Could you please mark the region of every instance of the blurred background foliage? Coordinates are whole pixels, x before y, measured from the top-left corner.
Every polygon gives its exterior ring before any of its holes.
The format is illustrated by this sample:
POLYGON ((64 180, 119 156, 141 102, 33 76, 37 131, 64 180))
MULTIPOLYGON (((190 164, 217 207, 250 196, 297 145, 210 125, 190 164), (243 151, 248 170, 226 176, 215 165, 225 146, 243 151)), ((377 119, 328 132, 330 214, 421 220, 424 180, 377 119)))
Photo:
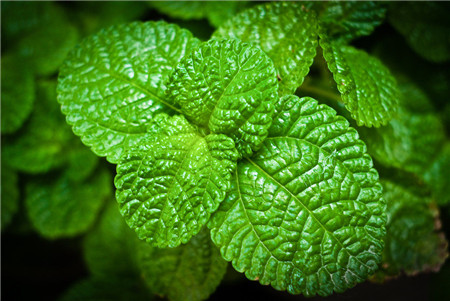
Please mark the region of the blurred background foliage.
MULTIPOLYGON (((9 2, 1 1, 1 149, 2 155, 1 176, 2 283, 4 300, 150 300, 157 297, 151 291, 162 292, 177 299, 177 278, 170 279, 160 288, 151 273, 165 273, 155 258, 168 264, 179 257, 176 253, 148 250, 129 230, 117 212, 113 191, 114 166, 97 157, 74 136, 61 113, 56 98, 56 83, 58 71, 68 52, 85 37, 111 25, 135 21, 166 20, 188 29, 198 38, 206 41, 218 26, 239 12, 259 3, 255 2, 92 2, 9 2)), ((387 126, 376 129, 355 126, 365 142, 381 176, 388 204, 388 233, 382 268, 371 280, 343 294, 331 296, 327 300, 450 300, 450 263, 443 264, 448 251, 445 237, 450 237, 450 77, 450 32, 449 3, 396 3, 376 4, 373 8, 377 15, 376 28, 362 29, 352 44, 379 58, 397 77, 402 94, 399 114, 387 126)), ((249 281, 229 267, 224 280, 209 300, 231 299, 302 300, 303 296, 292 296, 249 281)), ((320 51, 305 82, 297 91, 298 96, 312 96, 336 109, 342 115, 348 117, 320 51)), ((316 10, 326 23, 339 22, 335 33, 353 24, 352 16, 353 4, 319 3, 305 3, 306 7, 316 10)), ((187 254, 202 253, 194 241, 187 254)), ((195 260, 183 266, 185 274, 195 268, 195 260)))

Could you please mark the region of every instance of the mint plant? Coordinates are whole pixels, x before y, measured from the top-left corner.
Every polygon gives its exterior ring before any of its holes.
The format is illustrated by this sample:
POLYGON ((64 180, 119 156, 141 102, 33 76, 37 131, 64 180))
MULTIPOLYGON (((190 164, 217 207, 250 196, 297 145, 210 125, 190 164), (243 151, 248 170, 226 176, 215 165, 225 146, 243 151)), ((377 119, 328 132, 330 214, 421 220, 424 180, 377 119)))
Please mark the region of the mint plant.
MULTIPOLYGON (((448 119, 436 113, 435 95, 443 94, 439 85, 424 89, 401 62, 389 59, 389 54, 359 46, 387 19, 415 51, 434 63, 447 61, 444 24, 433 25, 440 46, 429 52, 428 40, 415 40, 408 32, 422 33, 427 21, 410 24, 409 17, 418 15, 420 4, 405 6, 412 14, 400 13, 397 5, 378 2, 272 2, 268 3, 187 1, 181 2, 119 3, 99 6, 99 15, 92 15, 89 4, 65 8, 51 3, 23 5, 23 16, 10 13, 2 30, 9 47, 2 57, 2 171, 2 230, 7 226, 33 230, 48 240, 83 236, 82 251, 90 276, 73 285, 61 300, 98 299, 153 299, 155 295, 173 300, 207 300, 228 273, 228 264, 247 278, 295 295, 320 296, 342 293, 364 281, 382 282, 400 276, 440 270, 448 256, 448 243, 441 228, 439 209, 450 206, 447 181, 449 164, 448 119), (145 20, 147 10, 168 16, 166 20, 145 20), (209 25, 215 31, 205 33, 209 25)), ((14 3, 2 4, 2 9, 13 12, 22 7, 14 3)), ((435 4, 421 4, 431 11, 438 10, 435 4)))

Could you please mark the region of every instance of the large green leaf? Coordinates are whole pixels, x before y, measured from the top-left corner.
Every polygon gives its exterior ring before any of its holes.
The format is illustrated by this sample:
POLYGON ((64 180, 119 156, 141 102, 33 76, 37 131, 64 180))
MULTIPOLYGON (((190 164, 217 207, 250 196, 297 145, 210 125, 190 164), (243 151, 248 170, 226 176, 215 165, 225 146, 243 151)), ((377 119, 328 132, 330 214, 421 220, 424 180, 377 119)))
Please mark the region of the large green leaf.
POLYGON ((445 137, 442 123, 432 108, 432 105, 426 95, 417 87, 413 84, 408 82, 402 82, 400 86, 400 105, 396 117, 389 122, 386 126, 374 129, 370 129, 360 128, 361 135, 368 144, 369 152, 377 161, 388 167, 394 167, 421 175, 425 169, 427 169, 434 157, 437 155, 445 137))
POLYGON ((138 272, 135 253, 136 248, 136 244, 140 243, 137 238, 134 232, 128 227, 120 213, 116 203, 110 203, 104 212, 98 225, 90 232, 86 235, 83 246, 84 252, 84 256, 87 266, 92 274, 100 277, 123 276, 127 276, 138 275, 138 272))
POLYGON ((36 92, 36 98, 34 108, 29 119, 20 131, 13 136, 2 138, 2 159, 7 160, 9 165, 13 168, 26 173, 42 173, 63 165, 67 159, 67 153, 70 148, 69 144, 73 137, 69 126, 65 123, 63 115, 60 112, 56 97, 56 83, 53 81, 43 81, 37 83, 36 92))
POLYGON ((213 241, 219 246, 223 257, 232 263, 236 270, 244 272, 249 279, 258 280, 263 284, 271 284, 274 288, 296 294, 301 293, 307 296, 320 295, 330 295, 333 291, 342 292, 367 278, 377 270, 383 247, 383 237, 385 233, 385 203, 381 196, 382 191, 377 172, 372 167, 372 160, 366 153, 366 148, 355 130, 349 127, 345 119, 335 115, 335 111, 309 98, 299 98, 295 96, 282 97, 276 107, 278 111, 268 137, 261 148, 252 158, 240 161, 232 182, 232 191, 214 214, 209 224, 213 241))
POLYGON ((316 1, 312 2, 301 3, 307 8, 311 8, 317 12, 318 18, 328 34, 332 39, 349 42, 348 41, 361 36, 370 35, 376 27, 380 25, 383 21, 386 13, 386 7, 385 3, 373 1, 316 1))
POLYGON ((420 272, 431 271, 437 271, 444 262, 448 254, 448 243, 445 238, 444 233, 440 232, 439 212, 436 205, 428 198, 419 196, 398 184, 390 181, 383 180, 384 194, 387 201, 387 214, 388 218, 387 227, 387 232, 385 240, 385 246, 381 268, 373 278, 377 280, 381 280, 404 273, 408 275, 414 275, 420 272))
POLYGON ((155 248, 145 243, 141 243, 137 251, 139 263, 143 277, 149 288, 158 295, 167 296, 170 301, 197 301, 206 300, 215 290, 220 283, 226 271, 227 266, 227 262, 222 259, 218 250, 210 240, 208 231, 203 230, 186 245, 182 245, 176 248, 164 249, 155 248))
POLYGON ((82 183, 70 181, 68 177, 64 175, 53 178, 42 177, 28 182, 26 188, 26 197, 25 202, 29 218, 34 228, 43 236, 50 239, 75 236, 84 232, 92 225, 105 199, 111 196, 111 178, 110 174, 107 170, 103 169, 82 183))
POLYGON ((279 91, 280 95, 292 94, 302 83, 305 77, 308 73, 316 53, 317 41, 317 22, 313 12, 308 12, 302 8, 302 3, 298 2, 278 2, 260 5, 246 10, 236 16, 224 24, 214 33, 213 37, 237 38, 243 41, 255 44, 261 48, 273 61, 277 70, 279 85, 279 91))
POLYGON ((63 113, 67 115, 67 122, 73 126, 73 130, 98 156, 106 156, 110 162, 117 163, 124 151, 141 141, 146 135, 148 122, 159 112, 173 112, 177 110, 165 101, 163 82, 167 79, 174 65, 192 48, 200 42, 191 33, 176 26, 162 22, 152 22, 134 23, 110 27, 86 39, 70 53, 60 71, 58 89, 58 99, 62 106, 63 113))
POLYGON ((433 191, 434 197, 439 205, 450 205, 450 187, 449 183, 450 169, 450 142, 447 142, 441 150, 433 159, 434 159, 423 175, 424 181, 430 186, 433 191))
POLYGON ((170 99, 191 122, 203 127, 208 127, 212 133, 227 135, 233 139, 241 156, 250 156, 260 145, 267 135, 267 131, 270 126, 274 109, 273 104, 276 98, 277 84, 275 69, 271 60, 259 48, 234 40, 210 40, 182 59, 181 63, 176 67, 168 85, 168 92, 170 99))
POLYGON ((1 134, 7 134, 12 133, 18 130, 29 116, 32 110, 35 97, 35 89, 34 78, 31 72, 26 65, 21 63, 19 57, 12 55, 6 55, 1 57, 1 134))
POLYGON ((331 41, 322 33, 320 43, 329 69, 332 73, 338 89, 341 94, 342 99, 352 116, 360 126, 364 125, 368 127, 377 127, 387 124, 395 115, 398 105, 398 101, 399 93, 396 81, 387 68, 376 58, 371 56, 362 50, 336 43, 331 41))
POLYGON ((450 60, 450 22, 448 16, 450 12, 450 4, 430 1, 424 2, 401 2, 392 4, 388 16, 390 22, 397 31, 402 34, 412 49, 425 58, 433 62, 444 62, 450 60))
POLYGON ((154 118, 150 138, 143 141, 133 149, 126 153, 117 167, 117 175, 115 179, 115 184, 117 188, 116 197, 122 214, 131 228, 135 229, 139 238, 159 247, 174 247, 182 243, 188 242, 191 237, 199 232, 202 227, 209 220, 210 214, 216 210, 229 188, 231 173, 236 167, 237 154, 232 139, 222 135, 212 134, 204 137, 199 134, 194 126, 190 125, 184 117, 180 116, 169 117, 165 114, 160 114, 154 118))
POLYGON ((18 184, 18 174, 2 162, 1 171, 1 229, 2 230, 11 222, 14 216, 19 210, 19 198, 20 194, 18 184))

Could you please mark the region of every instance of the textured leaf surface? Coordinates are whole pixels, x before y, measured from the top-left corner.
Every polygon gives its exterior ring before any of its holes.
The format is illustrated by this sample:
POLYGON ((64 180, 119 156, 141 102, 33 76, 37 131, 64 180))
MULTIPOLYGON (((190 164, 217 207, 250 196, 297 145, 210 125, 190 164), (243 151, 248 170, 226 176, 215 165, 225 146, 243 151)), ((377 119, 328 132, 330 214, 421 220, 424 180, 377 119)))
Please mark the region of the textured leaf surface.
POLYGON ((30 70, 20 63, 20 59, 16 56, 7 55, 1 57, 1 134, 7 134, 12 133, 18 130, 29 116, 32 110, 35 97, 35 88, 33 75, 30 70))
POLYGON ((271 123, 277 89, 276 74, 272 61, 259 48, 234 40, 212 40, 203 44, 183 59, 172 74, 168 88, 169 97, 175 106, 179 107, 187 119, 200 126, 209 128, 212 133, 227 135, 233 139, 241 156, 250 156, 260 145, 266 136, 271 123))
POLYGON ((142 271, 142 274, 149 288, 159 295, 166 296, 172 301, 195 301, 206 300, 215 290, 221 281, 226 271, 227 266, 227 262, 222 259, 218 250, 211 241, 207 231, 203 230, 187 244, 172 249, 161 249, 152 247, 147 244, 140 244, 138 249, 139 265, 142 271))
POLYGON ((19 196, 20 196, 18 184, 18 176, 16 172, 3 163, 2 162, 1 171, 1 230, 3 230, 12 220, 14 216, 19 210, 19 196))
POLYGON ((384 165, 390 167, 394 167, 421 175, 424 170, 430 165, 431 161, 437 154, 444 139, 444 131, 443 126, 440 120, 433 110, 432 105, 426 95, 417 87, 411 83, 405 82, 400 85, 400 105, 396 117, 389 122, 386 126, 375 129, 369 129, 361 128, 360 132, 364 139, 368 143, 369 153, 378 161, 384 165))
POLYGON ((67 115, 67 122, 73 126, 73 130, 98 156, 106 156, 109 162, 117 163, 124 151, 142 140, 146 135, 148 122, 159 112, 174 112, 164 99, 165 87, 163 83, 168 77, 174 65, 192 48, 200 42, 188 32, 165 22, 156 22, 135 23, 110 27, 86 39, 70 53, 60 71, 58 89, 58 99, 62 106, 63 113, 67 115))
POLYGON ((46 172, 54 168, 61 166, 67 159, 67 146, 73 135, 64 120, 63 116, 60 112, 56 97, 56 84, 52 81, 38 82, 36 89, 36 97, 33 111, 26 123, 19 133, 13 136, 2 139, 2 159, 7 160, 9 165, 13 168, 26 173, 39 173, 46 172))
POLYGON ((134 232, 128 227, 120 213, 117 204, 111 203, 104 212, 99 223, 86 237, 83 245, 85 262, 86 262, 91 274, 101 277, 122 276, 127 276, 138 275, 135 252, 137 243, 140 243, 137 238, 134 232))
POLYGON ((209 225, 212 239, 220 248, 222 256, 233 264, 236 270, 244 272, 249 279, 258 280, 263 284, 271 284, 274 288, 308 296, 317 295, 330 295, 333 291, 342 292, 364 280, 377 269, 383 247, 382 239, 385 233, 385 204, 381 196, 381 186, 378 181, 378 174, 372 167, 371 158, 365 153, 366 148, 355 130, 348 127, 348 123, 344 118, 336 116, 334 110, 311 99, 288 96, 282 98, 276 106, 278 110, 269 134, 262 147, 252 158, 240 162, 232 182, 232 189, 227 198, 213 215, 209 225))
POLYGON ((280 2, 276 3, 269 3, 251 8, 244 11, 228 21, 224 24, 214 33, 213 37, 234 38, 257 45, 272 59, 276 67, 279 83, 279 95, 293 94, 297 88, 301 85, 305 77, 308 73, 316 53, 317 41, 317 22, 313 12, 308 12, 302 8, 302 3, 298 2, 280 2))
POLYGON ((332 73, 343 101, 351 114, 359 126, 378 127, 385 124, 394 117, 398 106, 398 100, 399 94, 396 81, 387 68, 377 59, 371 56, 362 50, 356 49, 350 46, 344 46, 330 41, 322 34, 320 42, 329 69, 332 73))
POLYGON ((420 272, 433 271, 438 271, 448 255, 448 243, 445 238, 444 233, 439 231, 440 229, 439 212, 435 204, 429 199, 415 194, 400 185, 393 182, 383 180, 384 196, 387 201, 387 214, 388 218, 387 227, 387 232, 385 240, 385 246, 381 268, 373 278, 380 280, 404 273, 408 275, 414 275, 420 272))
POLYGON ((228 189, 231 173, 236 167, 237 154, 232 139, 222 135, 211 134, 204 138, 196 130, 183 116, 175 116, 171 118, 164 114, 159 114, 154 120, 151 131, 152 137, 142 142, 124 156, 118 165, 115 183, 117 189, 116 196, 122 214, 131 228, 135 229, 139 238, 159 247, 174 247, 182 243, 186 243, 191 237, 199 232, 201 228, 209 220, 210 214, 216 210, 219 204, 223 200, 228 189))
POLYGON ((313 1, 315 2, 302 3, 305 7, 313 9, 317 12, 318 18, 322 25, 326 30, 327 34, 333 39, 347 42, 353 39, 361 36, 370 35, 376 27, 380 25, 383 21, 386 13, 386 7, 385 3, 372 1, 313 1))
POLYGON ((142 301, 149 301, 154 299, 153 295, 146 290, 139 281, 139 279, 132 278, 116 277, 93 277, 84 279, 78 282, 71 287, 69 289, 58 301, 127 301, 131 300, 142 301))
POLYGON ((450 205, 450 187, 449 183, 450 173, 450 144, 448 141, 436 157, 435 156, 430 166, 423 175, 425 181, 431 188, 433 192, 435 201, 440 205, 450 205))
POLYGON ((36 179, 27 183, 26 190, 26 197, 25 201, 28 214, 30 220, 35 229, 43 236, 49 239, 54 239, 64 237, 71 237, 82 233, 88 229, 93 223, 105 199, 111 196, 111 176, 107 170, 102 170, 82 183, 76 182, 72 182, 65 176, 58 177, 53 179, 47 178, 36 179))
POLYGON ((448 17, 450 10, 450 3, 428 1, 426 2, 417 2, 393 3, 389 13, 389 21, 398 32, 402 34, 412 49, 425 58, 434 62, 444 62, 450 60, 450 21, 448 17))

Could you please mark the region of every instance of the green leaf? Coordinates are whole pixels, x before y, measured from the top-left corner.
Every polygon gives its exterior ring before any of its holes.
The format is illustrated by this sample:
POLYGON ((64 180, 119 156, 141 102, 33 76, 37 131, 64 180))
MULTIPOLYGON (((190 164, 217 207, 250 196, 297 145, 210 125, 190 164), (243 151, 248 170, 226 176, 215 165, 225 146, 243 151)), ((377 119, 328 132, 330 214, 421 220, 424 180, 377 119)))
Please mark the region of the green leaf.
POLYGON ((399 94, 397 84, 395 79, 387 68, 376 58, 371 56, 365 52, 352 47, 339 44, 329 41, 322 33, 320 43, 329 69, 332 73, 338 89, 341 94, 342 99, 351 115, 356 121, 359 126, 376 127, 387 124, 395 115, 398 105, 398 100, 399 94))
POLYGON ((73 126, 73 130, 98 156, 106 156, 111 163, 117 163, 125 150, 140 142, 146 135, 148 122, 159 112, 173 113, 176 109, 166 102, 164 94, 165 88, 164 84, 176 63, 191 49, 200 42, 191 33, 176 26, 162 22, 136 23, 114 26, 104 30, 86 39, 71 52, 60 70, 58 88, 58 99, 62 106, 62 111, 67 117, 67 122, 73 126))
POLYGON ((434 159, 431 164, 429 168, 424 172, 423 177, 425 181, 431 188, 433 192, 434 198, 439 205, 450 205, 450 187, 448 181, 449 177, 450 165, 450 144, 448 141, 440 152, 436 156, 432 157, 434 159))
POLYGON ((220 283, 226 271, 227 266, 227 262, 222 259, 218 250, 211 241, 207 231, 203 230, 186 245, 182 245, 176 248, 164 249, 155 248, 145 243, 140 244, 138 250, 139 265, 144 279, 150 289, 159 295, 166 296, 172 301, 195 301, 206 300, 215 290, 220 283))
POLYGON ((7 166, 6 164, 2 163, 1 170, 1 230, 4 230, 5 227, 10 224, 14 216, 19 210, 19 198, 20 194, 18 184, 18 177, 17 173, 7 166))
POLYGON ((30 220, 34 228, 44 237, 48 239, 53 239, 65 237, 73 237, 86 231, 94 222, 105 199, 111 195, 111 177, 108 171, 103 169, 82 183, 70 181, 67 176, 63 176, 52 178, 41 178, 28 182, 26 188, 26 198, 25 202, 30 220))
POLYGON ((426 2, 421 2, 393 3, 388 15, 389 21, 398 32, 402 35, 413 50, 420 55, 430 61, 435 62, 444 62, 450 60, 450 22, 448 16, 450 9, 450 3, 426 2))
POLYGON ((432 108, 432 105, 425 94, 417 87, 413 84, 409 82, 403 82, 399 85, 400 91, 400 105, 396 117, 389 122, 386 126, 375 129, 370 129, 360 128, 361 135, 368 144, 369 152, 378 162, 388 167, 394 167, 420 175, 428 167, 432 160, 437 154, 444 140, 444 131, 442 123, 432 108))
POLYGON ((448 255, 448 244, 443 233, 439 231, 440 224, 439 217, 439 212, 436 206, 430 199, 419 196, 413 193, 400 185, 393 182, 383 180, 384 196, 387 201, 387 213, 388 219, 385 246, 381 268, 374 277, 378 281, 404 273, 408 275, 415 275, 420 272, 433 271, 438 271, 448 255))
POLYGON ((153 295, 146 290, 137 278, 113 277, 92 277, 81 280, 69 288, 59 300, 60 301, 127 301, 131 300, 140 301, 150 301, 154 299, 153 295))
POLYGON ((211 40, 203 44, 181 60, 171 77, 167 90, 171 101, 177 106, 187 119, 202 127, 208 127, 212 133, 227 135, 233 139, 241 156, 250 156, 260 145, 267 135, 267 131, 271 124, 276 96, 277 86, 275 69, 272 62, 259 48, 234 40, 211 40))
POLYGON ((383 247, 382 239, 385 233, 385 203, 381 196, 382 191, 377 172, 372 167, 372 159, 365 153, 366 148, 355 130, 349 127, 345 119, 335 115, 335 111, 309 98, 299 98, 295 96, 282 97, 276 106, 278 110, 269 134, 262 147, 252 158, 239 162, 232 184, 232 190, 208 223, 214 243, 219 246, 223 257, 232 262, 235 269, 246 274, 247 278, 295 294, 327 296, 334 291, 341 292, 364 280, 377 269, 383 247))
POLYGON ((222 135, 211 134, 204 138, 197 132, 196 128, 190 125, 184 117, 180 116, 169 117, 165 114, 160 114, 154 118, 150 138, 143 141, 123 157, 117 168, 117 175, 115 179, 116 190, 116 198, 119 204, 121 212, 130 227, 136 231, 140 239, 159 247, 174 247, 189 241, 191 237, 199 232, 202 227, 209 220, 210 214, 216 210, 229 188, 231 173, 236 167, 237 154, 232 139, 222 135))
POLYGON ((83 246, 85 261, 92 275, 104 277, 125 276, 138 275, 138 272, 135 253, 137 243, 139 242, 134 232, 128 227, 120 213, 116 203, 110 203, 103 214, 99 223, 93 230, 86 235, 83 246))
POLYGON ((69 128, 66 124, 63 116, 60 112, 56 97, 56 83, 53 81, 43 81, 37 83, 36 92, 36 97, 33 111, 29 119, 18 134, 10 137, 2 137, 2 158, 7 161, 10 166, 19 171, 33 174, 46 172, 52 169, 62 166, 67 161, 67 147, 73 136, 69 128))
POLYGON ((70 179, 74 181, 82 181, 91 175, 96 168, 98 164, 99 159, 90 149, 83 145, 79 139, 76 138, 71 141, 70 145, 70 149, 68 153, 68 164, 65 170, 65 172, 70 179))
POLYGON ((246 42, 252 43, 260 47, 273 61, 276 68, 279 82, 279 91, 280 95, 292 94, 302 83, 307 74, 316 54, 317 40, 317 22, 313 12, 308 12, 302 8, 302 3, 298 2, 276 2, 257 6, 246 10, 234 17, 224 24, 214 33, 213 37, 236 38, 246 42))
POLYGON ((35 89, 34 78, 31 72, 25 65, 20 62, 20 58, 12 55, 4 55, 1 59, 1 134, 8 134, 13 133, 20 128, 29 116, 32 110, 35 97, 35 89))
POLYGON ((322 25, 331 39, 347 42, 358 37, 363 36, 370 35, 374 30, 378 26, 383 22, 386 12, 386 7, 385 3, 372 1, 313 1, 315 2, 303 3, 306 7, 315 10, 322 25))

